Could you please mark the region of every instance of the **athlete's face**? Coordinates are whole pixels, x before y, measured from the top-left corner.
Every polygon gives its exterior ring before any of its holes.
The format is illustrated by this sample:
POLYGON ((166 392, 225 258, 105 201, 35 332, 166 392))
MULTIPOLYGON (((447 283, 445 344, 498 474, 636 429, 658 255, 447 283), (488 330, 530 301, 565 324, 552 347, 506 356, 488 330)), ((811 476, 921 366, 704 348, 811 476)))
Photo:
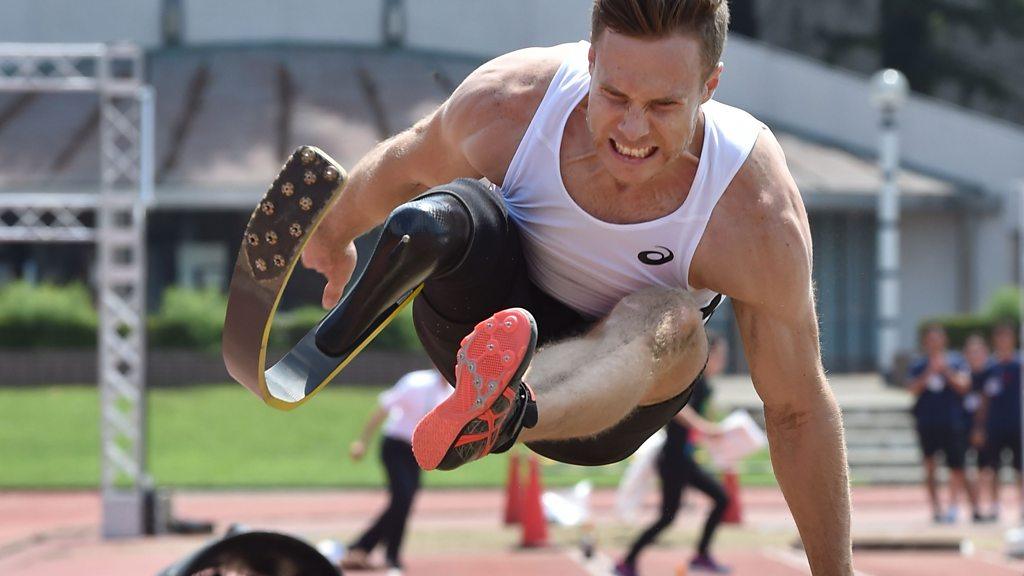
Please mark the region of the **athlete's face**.
POLYGON ((972 336, 966 341, 964 349, 964 355, 970 367, 974 371, 980 371, 986 364, 989 357, 989 351, 984 339, 977 336, 972 336))
POLYGON ((929 327, 923 335, 923 345, 924 351, 930 355, 940 354, 946 351, 948 342, 946 334, 942 328, 934 327, 929 327))
POLYGON ((1015 329, 1001 326, 994 331, 993 336, 993 346, 996 352, 1001 356, 1007 356, 1013 354, 1016 349, 1016 334, 1015 329))
POLYGON ((718 65, 710 75, 706 75, 698 39, 691 35, 677 34, 658 39, 633 38, 606 28, 592 45, 590 53, 591 82, 587 119, 598 157, 604 166, 617 181, 628 184, 641 183, 650 179, 687 150, 694 136, 700 104, 710 99, 717 85, 722 66, 718 65))

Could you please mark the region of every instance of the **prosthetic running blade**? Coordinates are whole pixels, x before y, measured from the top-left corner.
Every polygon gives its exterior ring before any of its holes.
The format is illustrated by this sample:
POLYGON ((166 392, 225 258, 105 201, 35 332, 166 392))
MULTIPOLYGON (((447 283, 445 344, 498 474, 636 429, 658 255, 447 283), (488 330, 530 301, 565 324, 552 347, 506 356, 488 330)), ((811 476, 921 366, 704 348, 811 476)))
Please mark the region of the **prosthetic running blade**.
POLYGON ((307 333, 282 359, 267 370, 266 365, 267 346, 273 322, 280 300, 305 245, 343 188, 346 178, 345 170, 322 151, 312 146, 303 146, 294 152, 250 217, 237 258, 230 286, 222 343, 224 361, 230 375, 272 407, 283 410, 293 409, 308 400, 345 367, 419 292, 421 285, 412 286, 386 305, 362 326, 337 326, 345 317, 344 308, 351 303, 344 300, 327 316, 334 318, 332 333, 319 335, 336 342, 343 337, 341 353, 327 354, 317 345, 318 330, 322 332, 323 321, 307 333))

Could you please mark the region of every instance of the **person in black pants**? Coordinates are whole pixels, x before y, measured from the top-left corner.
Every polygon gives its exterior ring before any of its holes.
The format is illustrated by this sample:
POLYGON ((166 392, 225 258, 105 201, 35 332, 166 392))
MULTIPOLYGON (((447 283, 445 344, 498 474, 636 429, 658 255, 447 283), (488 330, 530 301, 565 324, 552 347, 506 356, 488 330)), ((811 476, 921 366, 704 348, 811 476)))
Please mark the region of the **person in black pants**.
MULTIPOLYGON (((1024 486, 1022 476, 1021 403, 1021 359, 1017 344, 1017 326, 1011 323, 1001 323, 995 327, 992 333, 994 360, 984 386, 981 405, 976 414, 974 436, 975 444, 981 447, 979 458, 979 468, 983 471, 981 483, 989 492, 992 509, 989 518, 998 520, 1000 509, 1000 470, 1004 467, 1003 454, 1009 450, 1021 497, 1024 497, 1024 486)), ((1020 515, 1024 519, 1024 507, 1020 515)))
POLYGON ((970 372, 971 385, 963 400, 965 420, 965 430, 969 435, 967 439, 968 459, 975 462, 977 474, 973 476, 965 465, 965 485, 972 510, 972 516, 975 523, 993 522, 997 518, 981 513, 980 479, 985 465, 984 440, 983 429, 975 427, 985 392, 985 388, 990 378, 993 365, 988 344, 982 334, 973 333, 965 341, 963 351, 964 359, 970 372))
POLYGON ((963 396, 969 392, 971 384, 970 371, 959 358, 949 353, 947 333, 940 324, 929 324, 923 327, 921 334, 922 355, 909 368, 908 389, 915 398, 913 411, 925 472, 925 484, 932 509, 933 520, 937 523, 952 523, 956 521, 958 501, 962 492, 966 492, 973 508, 977 509, 973 491, 967 491, 964 468, 967 448, 966 424, 963 414, 963 396), (949 509, 944 511, 940 502, 937 455, 941 452, 944 456, 946 465, 949 469, 949 509))
POLYGON ((697 463, 694 457, 696 448, 690 438, 691 428, 708 437, 720 434, 718 426, 703 417, 711 392, 707 379, 720 373, 724 368, 728 352, 725 340, 720 337, 710 337, 708 362, 703 374, 693 385, 691 401, 666 427, 667 437, 657 463, 662 489, 662 504, 659 518, 636 539, 625 558, 616 566, 615 573, 619 576, 637 576, 636 566, 638 557, 642 550, 654 541, 662 531, 672 524, 680 506, 684 489, 689 486, 701 491, 713 500, 714 505, 706 520, 696 554, 689 564, 690 571, 702 571, 716 573, 729 573, 729 569, 721 565, 710 556, 711 541, 729 504, 729 499, 722 485, 712 474, 697 463))
POLYGON ((386 545, 385 555, 390 574, 401 574, 401 564, 399 556, 408 519, 415 495, 420 487, 421 470, 415 459, 410 441, 413 429, 422 417, 450 395, 451 389, 446 380, 435 370, 422 370, 407 374, 391 388, 380 395, 378 408, 372 415, 364 427, 361 437, 350 445, 350 456, 357 461, 364 457, 367 445, 383 422, 384 431, 380 454, 387 475, 390 498, 388 505, 366 531, 350 546, 341 562, 342 570, 373 570, 379 568, 369 562, 368 556, 380 542, 386 545))

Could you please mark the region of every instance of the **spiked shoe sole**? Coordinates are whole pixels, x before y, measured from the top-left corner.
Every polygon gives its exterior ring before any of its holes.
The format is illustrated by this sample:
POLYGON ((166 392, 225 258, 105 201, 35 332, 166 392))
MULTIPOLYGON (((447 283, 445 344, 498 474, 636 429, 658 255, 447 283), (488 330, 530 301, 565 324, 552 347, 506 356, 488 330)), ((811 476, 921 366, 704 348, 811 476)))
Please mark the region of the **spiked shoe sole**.
POLYGON ((531 361, 537 337, 537 327, 531 314, 520 308, 511 308, 498 313, 476 325, 473 331, 462 340, 457 358, 455 391, 450 397, 425 416, 418 424, 413 435, 413 449, 417 462, 423 470, 437 469, 454 447, 481 442, 481 450, 466 461, 478 458, 489 453, 506 418, 513 410, 518 391, 518 384, 531 361), (492 409, 503 395, 507 401, 499 414, 492 409))

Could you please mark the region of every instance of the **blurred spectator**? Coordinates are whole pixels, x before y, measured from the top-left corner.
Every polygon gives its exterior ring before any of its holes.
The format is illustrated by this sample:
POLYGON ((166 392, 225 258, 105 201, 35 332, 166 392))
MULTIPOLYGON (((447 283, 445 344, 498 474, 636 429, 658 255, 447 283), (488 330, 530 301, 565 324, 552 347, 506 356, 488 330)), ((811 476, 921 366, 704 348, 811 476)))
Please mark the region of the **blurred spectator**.
POLYGON ((966 486, 964 468, 967 445, 967 432, 963 409, 963 399, 970 387, 970 378, 965 366, 947 351, 947 334, 941 325, 933 324, 925 327, 921 336, 923 356, 909 367, 909 391, 916 396, 913 412, 925 469, 925 483, 932 507, 933 519, 940 523, 955 522, 959 496, 966 486), (946 464, 950 471, 950 501, 948 510, 943 511, 938 492, 936 455, 939 451, 944 454, 946 464))
POLYGON ((704 418, 712 391, 708 380, 724 371, 728 356, 728 344, 722 337, 709 337, 709 356, 704 372, 694 383, 690 401, 666 426, 667 436, 657 463, 662 489, 662 504, 659 518, 636 539, 626 557, 614 568, 617 576, 636 576, 637 559, 642 550, 654 541, 663 530, 672 524, 680 507, 683 490, 689 485, 710 497, 715 504, 707 517, 696 552, 689 565, 690 572, 729 573, 729 569, 717 563, 710 555, 711 541, 729 503, 727 493, 714 475, 699 465, 694 458, 696 448, 691 439, 691 429, 700 435, 713 436, 721 433, 718 425, 704 418))
POLYGON ((379 405, 365 425, 360 438, 352 442, 349 454, 357 462, 365 455, 367 445, 386 418, 380 456, 387 474, 390 499, 388 506, 368 529, 350 546, 341 563, 342 570, 370 570, 378 568, 369 562, 368 557, 376 545, 383 542, 386 546, 386 561, 392 574, 400 573, 401 565, 399 556, 406 524, 415 495, 420 486, 420 469, 412 453, 411 436, 418 422, 431 410, 450 395, 453 390, 439 372, 431 369, 412 372, 404 376, 391 388, 379 395, 379 405))
POLYGON ((1017 335, 1015 326, 1011 324, 1001 324, 994 329, 992 339, 995 357, 984 386, 982 401, 975 419, 975 431, 973 435, 976 445, 983 446, 980 452, 979 466, 982 471, 982 487, 988 487, 992 507, 991 518, 996 519, 999 513, 999 476, 1003 461, 1003 453, 1008 450, 1012 453, 1012 462, 1019 483, 1021 479, 1021 363, 1017 348, 1017 335))
MULTIPOLYGON (((988 345, 984 337, 980 334, 971 334, 966 340, 964 346, 964 357, 970 372, 971 380, 971 385, 963 401, 966 431, 973 432, 977 413, 981 405, 984 386, 989 376, 992 365, 992 361, 988 345)), ((965 470, 965 477, 966 489, 973 506, 973 518, 976 523, 991 520, 988 516, 981 514, 981 505, 976 476, 972 475, 969 470, 965 470)), ((980 438, 968 437, 968 455, 973 457, 974 462, 979 463, 982 446, 977 442, 980 438)))

